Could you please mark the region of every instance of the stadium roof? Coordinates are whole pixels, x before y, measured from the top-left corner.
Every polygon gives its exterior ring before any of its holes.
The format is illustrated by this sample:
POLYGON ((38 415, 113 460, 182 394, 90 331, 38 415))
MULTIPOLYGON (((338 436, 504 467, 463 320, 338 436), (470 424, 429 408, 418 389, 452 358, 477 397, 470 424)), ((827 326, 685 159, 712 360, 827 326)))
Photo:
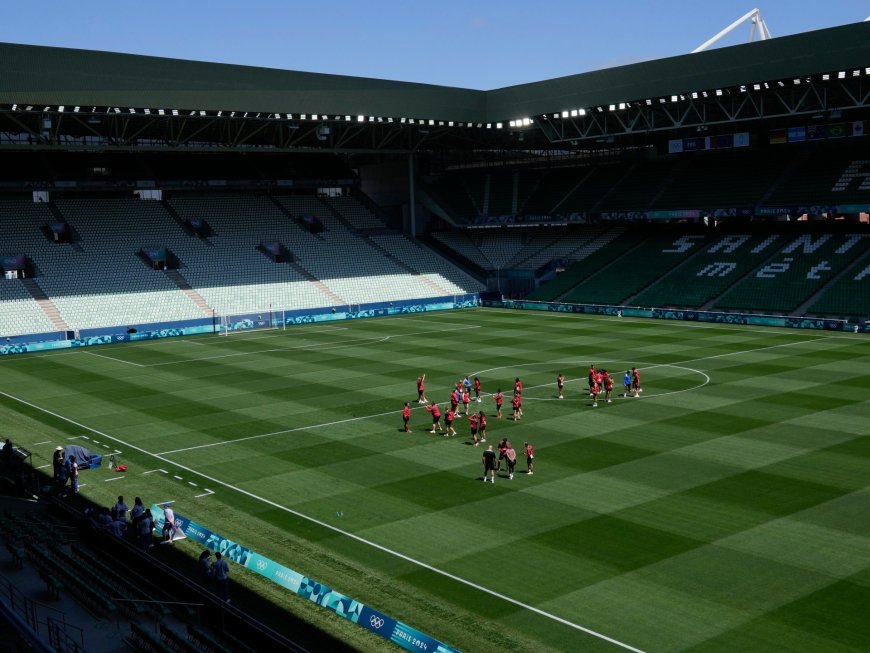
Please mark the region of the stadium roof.
POLYGON ((99 107, 186 109, 211 112, 226 111, 328 116, 417 118, 484 123, 548 114, 574 108, 599 106, 767 81, 784 80, 810 75, 870 66, 870 23, 865 22, 521 85, 485 91, 413 83, 171 59, 146 56, 15 44, 0 44, 0 104, 99 107))

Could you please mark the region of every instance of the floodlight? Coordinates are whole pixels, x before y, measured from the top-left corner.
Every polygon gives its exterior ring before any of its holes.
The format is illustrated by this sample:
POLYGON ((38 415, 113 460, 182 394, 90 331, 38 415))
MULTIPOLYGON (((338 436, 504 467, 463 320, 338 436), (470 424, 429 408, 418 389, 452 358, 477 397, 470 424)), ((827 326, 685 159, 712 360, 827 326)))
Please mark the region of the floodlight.
POLYGON ((300 117, 300 119, 305 120, 307 115, 308 114, 301 114, 300 117))
POLYGON ((74 113, 78 113, 80 110, 80 106, 75 106, 74 109, 74 113))
POLYGON ((650 99, 646 99, 645 102, 646 106, 651 106, 652 104, 652 100, 650 99))
POLYGON ((720 89, 716 89, 715 93, 717 97, 721 97, 723 95, 723 91, 720 89))
POLYGON ((845 71, 840 71, 837 76, 839 80, 840 79, 844 79, 846 76, 846 75, 845 71))
POLYGON ((249 117, 248 116, 248 112, 245 112, 242 117, 245 118, 249 117))
POLYGON ((165 110, 163 109, 158 109, 158 115, 163 116, 165 115, 165 110))
POLYGON ((17 104, 13 104, 12 107, 12 111, 16 111, 18 107, 18 105, 17 104))
POLYGON ((747 90, 747 89, 746 85, 741 85, 739 88, 740 92, 746 92, 747 90))
POLYGON ((612 104, 609 105, 609 110, 612 111, 616 110, 616 105, 612 104))
POLYGON ((693 92, 691 95, 692 99, 698 99, 698 94, 697 92, 693 92))
POLYGON ((373 116, 369 116, 368 119, 369 122, 373 122, 375 121, 375 117, 373 116))
MULTIPOLYGON (((199 114, 201 117, 205 117, 206 115, 206 111, 200 109, 199 114)), ((130 111, 133 112, 133 110, 130 111)))
POLYGON ((579 116, 585 116, 586 114, 586 110, 581 108, 578 111, 579 116))
POLYGON ((533 121, 529 118, 524 118, 523 121, 522 120, 524 126, 530 126, 532 122, 533 121))
POLYGON ((569 116, 569 111, 562 111, 561 113, 561 117, 564 118, 570 117, 569 116))
POLYGON ((147 115, 151 115, 151 110, 148 108, 146 108, 142 111, 147 115))
POLYGON ((407 118, 403 117, 399 119, 401 124, 405 124, 406 123, 406 119, 407 118))
POLYGON ((753 85, 753 90, 757 90, 755 91, 761 90, 761 85, 757 83, 753 85))
POLYGON ((510 127, 515 127, 516 125, 516 121, 512 120, 508 122, 510 127))
MULTIPOLYGON (((448 121, 448 127, 452 127, 454 126, 454 122, 452 121, 448 121)), ((393 120, 391 119, 390 119, 391 121, 393 120)))
POLYGON ((429 125, 434 127, 435 121, 430 119, 429 121, 429 125))
POLYGON ((65 109, 65 107, 64 105, 60 105, 59 107, 58 105, 58 112, 63 113, 65 109))
POLYGON ((857 70, 853 70, 852 76, 855 77, 856 77, 860 76, 861 72, 860 69, 855 69, 857 70))
POLYGON ((777 83, 780 87, 784 87, 785 85, 783 81, 778 81, 777 83))
POLYGON ((497 129, 502 129, 503 127, 503 123, 499 122, 495 124, 497 129))
POLYGON ((702 94, 703 97, 706 98, 708 97, 708 93, 707 91, 703 91, 702 94))
POLYGON ((492 128, 492 124, 491 123, 487 123, 486 127, 487 129, 491 129, 492 128))
POLYGON ((865 73, 866 75, 870 75, 870 67, 866 67, 868 68, 865 68, 865 73))
POLYGON ((360 123, 365 121, 365 117, 362 115, 358 115, 357 117, 357 121, 360 122, 360 123))
POLYGON ((672 95, 671 98, 671 102, 676 102, 678 101, 678 97, 676 95, 672 95))
POLYGON ((560 116, 560 114, 558 113, 554 113, 552 117, 555 119, 555 118, 559 118, 560 116))
POLYGON ((830 74, 823 74, 822 77, 822 81, 829 81, 830 79, 830 74))
MULTIPOLYGON (((394 119, 392 117, 388 117, 387 119, 388 123, 393 123, 394 121, 394 119)), ((450 123, 450 126, 452 126, 452 123, 450 123)))

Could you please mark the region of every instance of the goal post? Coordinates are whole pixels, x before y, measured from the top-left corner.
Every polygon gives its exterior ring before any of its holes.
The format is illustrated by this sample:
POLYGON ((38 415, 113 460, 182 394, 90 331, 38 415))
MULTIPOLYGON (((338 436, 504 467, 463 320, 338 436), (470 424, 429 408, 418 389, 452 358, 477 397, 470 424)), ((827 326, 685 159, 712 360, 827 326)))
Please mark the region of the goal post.
POLYGON ((286 331, 285 311, 275 311, 270 308, 262 311, 233 314, 223 314, 219 316, 218 327, 218 336, 228 336, 234 334, 248 333, 256 331, 275 330, 281 329, 286 331))

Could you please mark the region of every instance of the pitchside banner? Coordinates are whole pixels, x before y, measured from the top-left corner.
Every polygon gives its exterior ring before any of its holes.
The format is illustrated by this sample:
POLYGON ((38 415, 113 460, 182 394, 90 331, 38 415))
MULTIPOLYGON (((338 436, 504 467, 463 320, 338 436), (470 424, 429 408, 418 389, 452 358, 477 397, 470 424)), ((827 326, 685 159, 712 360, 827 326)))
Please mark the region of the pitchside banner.
MULTIPOLYGON (((176 523, 185 536, 212 550, 221 552, 222 556, 321 606, 330 610, 336 614, 393 642, 407 650, 424 653, 460 653, 455 649, 417 630, 297 572, 277 563, 194 522, 175 512, 176 523)), ((155 516, 155 528, 159 531, 162 526, 162 508, 154 504, 151 509, 155 516)))

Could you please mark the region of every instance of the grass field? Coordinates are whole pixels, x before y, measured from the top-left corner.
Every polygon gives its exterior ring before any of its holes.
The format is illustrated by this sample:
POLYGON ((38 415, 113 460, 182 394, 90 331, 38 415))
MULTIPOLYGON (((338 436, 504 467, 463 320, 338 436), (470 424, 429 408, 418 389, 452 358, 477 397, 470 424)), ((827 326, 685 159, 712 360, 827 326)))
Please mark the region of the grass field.
MULTIPOLYGON (((177 512, 464 651, 532 651, 868 651, 870 643, 870 339, 860 335, 476 309, 467 311, 364 320, 220 337, 185 338, 0 359, 0 417, 3 435, 34 452, 34 465, 48 465, 53 448, 74 438, 99 452, 117 448, 131 471, 118 483, 106 468, 82 474, 83 494, 109 506, 119 492, 151 502, 173 499, 177 512), (537 447, 536 473, 482 484, 481 449, 469 446, 467 420, 457 420, 460 438, 430 436, 428 414, 416 405, 415 380, 425 370, 428 397, 446 402, 450 387, 467 372, 480 375, 485 391, 509 390, 518 375, 526 386, 523 421, 496 420, 491 399, 479 405, 489 415, 489 443, 507 435, 519 450, 525 439, 537 447), (641 368, 644 394, 593 409, 583 391, 590 362, 616 372, 617 388, 628 365, 641 368), (401 405, 412 400, 412 434, 399 433, 401 405), (558 372, 569 378, 565 401, 554 400, 558 372)), ((264 586, 260 589, 366 649, 393 650, 392 646, 311 605, 264 586)), ((235 569, 232 580, 258 586, 252 574, 235 569)))

